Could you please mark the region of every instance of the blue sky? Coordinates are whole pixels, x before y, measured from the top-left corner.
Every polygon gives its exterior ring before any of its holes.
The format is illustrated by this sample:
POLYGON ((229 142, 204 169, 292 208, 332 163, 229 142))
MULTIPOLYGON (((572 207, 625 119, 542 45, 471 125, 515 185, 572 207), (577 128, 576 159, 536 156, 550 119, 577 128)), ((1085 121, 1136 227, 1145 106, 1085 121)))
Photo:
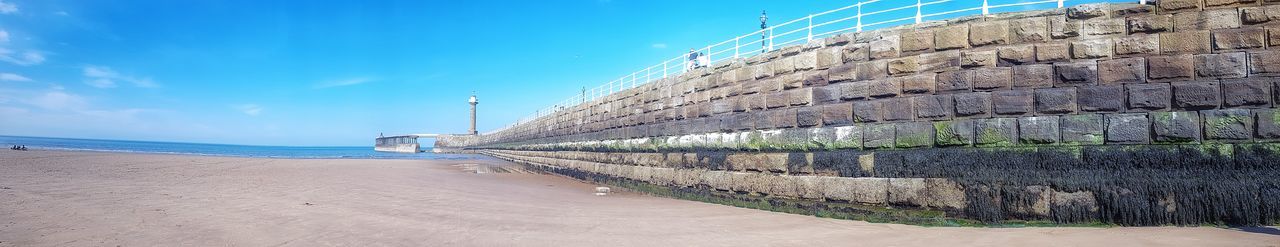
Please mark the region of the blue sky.
POLYGON ((368 145, 378 133, 461 133, 467 130, 467 98, 474 90, 480 99, 479 129, 483 132, 509 124, 520 117, 573 95, 581 88, 598 85, 687 51, 758 29, 758 14, 766 8, 774 23, 852 4, 848 1, 635 1, 613 0, 550 1, 200 1, 0 0, 0 135, 10 135, 294 146, 368 145))

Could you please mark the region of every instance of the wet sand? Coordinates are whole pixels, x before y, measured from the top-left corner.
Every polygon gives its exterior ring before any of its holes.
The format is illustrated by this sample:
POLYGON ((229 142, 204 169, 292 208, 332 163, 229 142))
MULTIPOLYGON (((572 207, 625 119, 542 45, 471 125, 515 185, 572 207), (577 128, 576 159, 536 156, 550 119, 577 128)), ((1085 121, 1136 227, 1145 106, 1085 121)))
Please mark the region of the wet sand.
POLYGON ((1264 228, 1248 231, 1209 227, 1025 228, 941 228, 827 219, 625 193, 601 197, 593 195, 595 186, 556 176, 520 173, 474 173, 476 163, 500 167, 507 163, 493 159, 432 161, 418 160, 297 160, 83 152, 26 151, 0 151, 0 246, 279 246, 345 245, 350 246, 427 246, 450 245, 475 246, 745 246, 873 245, 878 246, 1280 246, 1280 229, 1264 228))

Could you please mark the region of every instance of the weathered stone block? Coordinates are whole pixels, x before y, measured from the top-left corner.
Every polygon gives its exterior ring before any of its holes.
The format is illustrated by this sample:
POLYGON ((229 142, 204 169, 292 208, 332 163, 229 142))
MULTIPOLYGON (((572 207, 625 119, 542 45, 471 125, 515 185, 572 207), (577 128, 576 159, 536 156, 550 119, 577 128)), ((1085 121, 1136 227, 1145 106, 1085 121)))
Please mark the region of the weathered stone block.
POLYGON ((770 116, 769 116, 774 128, 790 128, 798 126, 797 109, 793 108, 787 108, 785 109, 772 110, 770 116))
POLYGON ((750 67, 752 71, 753 78, 758 79, 764 78, 768 77, 773 76, 773 72, 771 68, 770 68, 768 64, 759 64, 750 67))
POLYGON ((1212 110, 1200 111, 1203 115, 1204 137, 1207 140, 1248 140, 1252 136, 1254 123, 1253 114, 1247 109, 1224 109, 1222 110, 1212 110))
POLYGON ((1062 63, 1053 64, 1057 75, 1055 80, 1055 84, 1061 86, 1087 85, 1096 84, 1098 77, 1098 63, 1091 61, 1086 61, 1082 62, 1062 63))
POLYGON ((1160 43, 1159 34, 1152 34, 1148 35, 1133 35, 1122 37, 1118 37, 1114 39, 1115 44, 1114 51, 1116 55, 1124 56, 1127 55, 1156 54, 1160 52, 1160 43))
POLYGON ((864 99, 869 97, 870 91, 869 87, 870 83, 869 81, 860 81, 858 82, 852 82, 848 83, 838 84, 839 94, 841 100, 851 100, 864 99))
POLYGON ((1246 63, 1247 55, 1243 52, 1237 52, 1235 53, 1213 54, 1200 54, 1194 56, 1196 76, 1210 78, 1241 78, 1247 75, 1246 63))
POLYGON ((875 61, 861 62, 856 64, 856 78, 859 80, 871 80, 884 78, 888 77, 887 66, 887 62, 884 60, 877 60, 875 61))
POLYGON ((1010 90, 1006 91, 997 91, 992 94, 992 102, 994 110, 994 113, 1001 115, 1021 115, 1031 113, 1033 109, 1033 92, 1030 90, 1010 90))
POLYGON ((811 107, 801 107, 796 109, 797 117, 797 127, 811 127, 819 125, 823 122, 822 108, 819 106, 815 106, 811 107))
POLYGON ((827 47, 816 50, 816 69, 827 69, 839 65, 843 64, 843 58, 842 47, 827 47))
POLYGON ((906 122, 895 124, 895 139, 896 147, 901 148, 928 147, 932 146, 935 138, 933 137, 934 129, 930 122, 906 122))
POLYGON ((968 41, 969 29, 967 25, 955 25, 935 30, 934 41, 935 49, 940 51, 945 50, 956 49, 968 47, 968 41))
POLYGON ((1136 16, 1126 17, 1127 26, 1130 34, 1137 33, 1154 33, 1171 31, 1173 27, 1173 23, 1172 16, 1166 15, 1140 15, 1136 16))
POLYGON ((1048 19, 1043 17, 1038 17, 1034 18, 1018 19, 1009 21, 1010 29, 1010 39, 1012 43, 1037 42, 1045 41, 1049 39, 1048 29, 1048 19))
POLYGON ((853 103, 839 103, 837 104, 831 104, 822 106, 822 122, 824 126, 843 125, 847 125, 853 122, 852 114, 853 110, 853 103))
POLYGON ((1155 137, 1154 141, 1160 143, 1188 143, 1200 141, 1200 123, 1198 113, 1194 112, 1154 112, 1149 115, 1152 119, 1152 127, 1155 137))
POLYGON ((1204 6, 1207 8, 1212 7, 1230 6, 1235 5, 1251 4, 1259 2, 1258 0, 1205 0, 1204 6))
POLYGON ((918 52, 927 51, 934 48, 934 30, 915 30, 913 31, 908 31, 900 33, 901 43, 901 52, 918 52))
POLYGON ((1078 96, 1078 103, 1080 110, 1088 112, 1115 112, 1124 110, 1124 103, 1125 97, 1123 85, 1099 85, 1097 86, 1087 86, 1079 87, 1078 96))
POLYGON ((1171 91, 1169 84, 1161 83, 1154 83, 1152 84, 1129 84, 1125 85, 1128 95, 1129 108, 1132 110, 1137 110, 1141 111, 1146 110, 1159 110, 1168 109, 1170 105, 1171 91))
POLYGON ((1276 51, 1254 51, 1249 53, 1249 66, 1250 74, 1266 76, 1271 76, 1280 75, 1280 52, 1276 51))
POLYGON ((732 112, 737 102, 736 100, 730 101, 732 100, 721 100, 712 102, 712 114, 720 114, 732 112))
POLYGON ((1280 110, 1274 109, 1259 109, 1254 110, 1257 121, 1257 138, 1270 139, 1280 139, 1280 110))
POLYGON ((924 95, 922 96, 912 97, 916 114, 917 119, 945 119, 950 117, 950 114, 953 110, 952 99, 951 95, 924 95))
POLYGON ((1005 146, 1014 145, 1018 139, 1017 137, 1018 125, 1016 119, 1012 118, 992 118, 990 119, 982 119, 976 120, 975 135, 975 141, 978 146, 1005 146))
POLYGON ((974 69, 974 73, 973 86, 974 90, 978 90, 983 91, 1001 89, 1007 89, 1011 87, 1012 77, 1012 69, 1008 67, 992 67, 988 68, 980 68, 974 69))
POLYGON ((1041 89, 1035 90, 1035 103, 1037 112, 1044 114, 1055 114, 1074 113, 1077 107, 1076 102, 1076 90, 1072 87, 1063 88, 1041 89))
POLYGON ((925 94, 932 93, 936 84, 935 79, 935 75, 927 73, 923 74, 911 75, 893 78, 890 80, 895 80, 900 81, 896 84, 902 85, 902 94, 925 94))
POLYGON ((1135 114, 1114 114, 1106 115, 1107 123, 1106 142, 1118 144, 1145 144, 1150 142, 1150 124, 1146 113, 1139 113, 1135 114))
POLYGON ((1178 32, 1163 33, 1159 35, 1161 52, 1167 54, 1199 54, 1208 53, 1212 52, 1210 31, 1184 31, 1180 29, 1178 32))
POLYGON ((829 83, 835 83, 840 82, 857 80, 856 67, 856 63, 844 63, 846 64, 837 65, 831 68, 827 71, 829 83))
POLYGON ((997 65, 997 59, 996 50, 988 50, 986 51, 967 51, 961 52, 961 60, 960 65, 965 68, 974 67, 992 67, 997 65))
POLYGON ((816 105, 829 103, 836 102, 840 101, 840 97, 841 97, 839 85, 825 85, 827 86, 812 87, 812 104, 816 105))
POLYGON ((896 80, 892 79, 880 79, 869 81, 869 96, 878 98, 889 97, 897 96, 902 90, 901 81, 896 80))
POLYGON ((914 73, 919 71, 919 64, 916 56, 909 56, 911 57, 906 57, 888 60, 887 67, 889 75, 894 75, 910 73, 914 73))
POLYGON ((795 57, 784 57, 786 58, 774 59, 767 63, 772 71, 773 75, 781 75, 793 72, 796 69, 795 64, 795 57))
POLYGON ((1226 107, 1266 107, 1271 105, 1272 80, 1268 79, 1250 78, 1248 79, 1224 80, 1222 83, 1222 95, 1226 95, 1223 104, 1226 107))
POLYGON ((913 108, 914 105, 910 98, 901 97, 897 98, 882 99, 883 117, 886 122, 887 121, 912 120, 915 116, 915 112, 913 108))
POLYGON ((1196 82, 1173 82, 1174 105, 1183 109, 1205 109, 1216 108, 1221 100, 1219 97, 1221 94, 1219 90, 1219 85, 1217 81, 1200 81, 1196 82))
POLYGON ((1215 30, 1212 33, 1213 48, 1216 50, 1229 50, 1248 49, 1261 48, 1266 46, 1266 30, 1258 28, 1250 29, 1215 30))
POLYGON ((893 35, 895 36, 887 36, 869 43, 870 49, 870 59, 881 59, 898 57, 900 55, 899 44, 899 36, 893 35))
POLYGON ((1088 36, 1095 36, 1119 34, 1125 33, 1126 29, 1126 23, 1124 18, 1107 18, 1105 19, 1093 19, 1080 22, 1080 34, 1088 36))
POLYGON ((752 113, 741 112, 739 113, 735 113, 731 115, 732 121, 721 123, 724 125, 730 130, 738 131, 745 130, 749 130, 755 127, 754 125, 756 116, 756 114, 752 113))
POLYGON ((1148 78, 1154 81, 1164 81, 1189 79, 1193 77, 1194 73, 1194 60, 1192 55, 1174 55, 1170 56, 1155 56, 1147 57, 1148 69, 1148 78))
POLYGON ((1047 64, 1033 64, 1029 65, 1021 65, 1013 66, 1012 73, 1013 78, 1018 78, 1012 82, 1013 88, 1043 88, 1052 87, 1055 77, 1055 73, 1053 65, 1047 64))
POLYGON ((771 172, 786 172, 789 153, 733 153, 725 156, 724 164, 729 170, 740 171, 771 172))
POLYGON ((1059 120, 1057 116, 1038 116, 1036 117, 1028 117, 1018 118, 1019 142, 1025 144, 1048 144, 1057 143, 1060 137, 1059 130, 1059 120))
POLYGON ((793 106, 808 105, 813 102, 813 88, 801 88, 787 91, 789 99, 789 105, 793 106))
POLYGON ((1037 61, 1044 62, 1064 61, 1070 58, 1070 54, 1069 43, 1062 42, 1052 43, 1035 44, 1035 56, 1037 61))
POLYGON ((1240 27, 1240 17, 1236 8, 1230 8, 1228 9, 1216 9, 1193 12, 1186 12, 1176 13, 1173 15, 1174 23, 1174 29, 1179 31, 1188 30, 1207 30, 1236 28, 1240 27))
POLYGON ((955 116, 959 117, 982 116, 988 116, 991 112, 991 93, 987 92, 975 92, 973 93, 964 93, 954 94, 955 107, 955 116))
POLYGON ((969 43, 973 46, 979 46, 997 44, 1003 44, 1008 41, 1009 29, 1009 25, 1007 21, 989 21, 987 22, 981 22, 971 23, 969 26, 969 43))
POLYGON ((1035 62, 1035 46, 1030 44, 1023 45, 1003 46, 998 49, 998 58, 1000 59, 1000 63, 1005 64, 1023 64, 1035 62))
POLYGON ((1059 17, 1055 16, 1053 17, 1049 17, 1050 32, 1050 36, 1055 39, 1061 39, 1075 37, 1079 35, 1080 26, 1078 21, 1068 21, 1065 17, 1059 17))
POLYGON ((961 59, 959 51, 939 51, 941 52, 936 52, 921 54, 919 55, 917 60, 919 64, 918 71, 921 72, 929 72, 947 70, 959 68, 961 59))
POLYGON ((1096 145, 1104 143, 1104 132, 1106 125, 1104 115, 1096 114, 1082 114, 1080 115, 1065 115, 1060 117, 1061 137, 1061 142, 1066 144, 1085 145, 1096 145))
POLYGON ((1111 84, 1140 83, 1145 82, 1147 73, 1145 59, 1141 57, 1134 57, 1132 58, 1124 58, 1098 61, 1098 76, 1100 84, 1111 84))
POLYGON ((865 61, 869 60, 870 56, 870 45, 867 43, 852 43, 841 47, 842 58, 844 63, 854 62, 859 61, 865 61))
POLYGON ((1088 19, 1098 17, 1104 17, 1108 14, 1106 10, 1107 5, 1103 4, 1082 4, 1074 6, 1068 7, 1066 10, 1066 16, 1071 19, 1088 19))
POLYGON ((938 146, 966 146, 974 144, 974 140, 975 120, 967 119, 962 120, 944 121, 934 122, 935 142, 938 146))
POLYGON ((824 70, 820 71, 811 71, 803 73, 803 85, 807 87, 818 87, 825 86, 829 84, 829 77, 827 71, 824 70))
POLYGON ((895 125, 891 123, 886 123, 884 124, 877 124, 863 125, 867 127, 863 132, 863 147, 870 149, 883 148, 889 148, 894 146, 895 130, 895 125))
POLYGON ((877 122, 882 120, 882 102, 877 100, 878 101, 859 101, 853 102, 853 121, 858 123, 877 122))
POLYGON ((938 73, 935 79, 937 86, 934 88, 939 92, 968 91, 972 89, 973 71, 971 70, 960 70, 958 71, 947 71, 938 73))
POLYGON ((780 76, 774 81, 779 84, 773 88, 780 90, 788 90, 798 88, 803 86, 806 78, 803 74, 797 73, 793 73, 780 76))
POLYGON ((783 107, 790 105, 790 93, 786 92, 775 92, 766 94, 765 99, 765 108, 771 109, 783 107))

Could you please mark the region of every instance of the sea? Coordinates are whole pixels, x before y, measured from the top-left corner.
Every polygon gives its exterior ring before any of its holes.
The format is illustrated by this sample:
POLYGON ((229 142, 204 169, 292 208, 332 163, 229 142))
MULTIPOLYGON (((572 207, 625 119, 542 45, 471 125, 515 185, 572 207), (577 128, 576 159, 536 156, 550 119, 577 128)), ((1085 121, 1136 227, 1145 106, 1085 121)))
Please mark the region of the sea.
POLYGON ((341 146, 319 147, 239 145, 168 142, 113 140, 59 138, 41 137, 7 136, 0 135, 0 146, 6 148, 16 145, 24 145, 31 150, 58 150, 136 153, 244 157, 307 159, 426 159, 431 160, 474 159, 482 157, 471 154, 440 154, 427 152, 421 153, 399 153, 377 152, 373 150, 373 146, 341 146))

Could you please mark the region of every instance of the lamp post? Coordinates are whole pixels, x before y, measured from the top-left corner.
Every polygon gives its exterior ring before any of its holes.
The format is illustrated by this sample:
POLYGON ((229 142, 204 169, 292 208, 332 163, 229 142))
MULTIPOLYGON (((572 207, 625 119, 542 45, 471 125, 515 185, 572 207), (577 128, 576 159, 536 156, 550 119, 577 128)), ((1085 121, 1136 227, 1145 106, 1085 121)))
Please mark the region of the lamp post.
POLYGON ((477 135, 478 133, 476 129, 476 108, 478 101, 476 97, 473 92, 473 94, 468 101, 471 106, 470 126, 469 133, 471 135, 477 135))
POLYGON ((768 18, 765 10, 762 10, 762 14, 759 18, 762 37, 762 54, 768 51, 769 45, 768 37, 769 35, 767 29, 768 27, 767 22, 768 18))

